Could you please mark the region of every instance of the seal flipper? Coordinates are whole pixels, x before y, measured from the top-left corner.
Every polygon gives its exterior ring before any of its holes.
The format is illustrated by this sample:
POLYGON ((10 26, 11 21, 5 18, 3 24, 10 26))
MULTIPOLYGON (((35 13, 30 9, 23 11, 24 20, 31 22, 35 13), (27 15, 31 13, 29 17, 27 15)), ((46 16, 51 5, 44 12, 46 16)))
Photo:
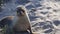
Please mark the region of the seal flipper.
POLYGON ((31 27, 30 25, 28 29, 30 33, 31 34, 33 34, 31 28, 31 27))

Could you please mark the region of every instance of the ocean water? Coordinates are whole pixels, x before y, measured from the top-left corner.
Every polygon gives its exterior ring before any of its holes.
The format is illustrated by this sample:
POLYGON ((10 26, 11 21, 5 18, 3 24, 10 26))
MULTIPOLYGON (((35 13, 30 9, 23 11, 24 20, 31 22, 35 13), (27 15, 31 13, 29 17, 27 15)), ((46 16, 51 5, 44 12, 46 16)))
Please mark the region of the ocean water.
POLYGON ((16 14, 16 10, 17 6, 22 5, 24 5, 28 11, 28 13, 31 23, 33 33, 34 32, 41 34, 60 34, 60 0, 3 0, 4 2, 4 3, 1 8, 2 8, 2 11, 0 13, 0 19, 1 19, 6 16, 14 16, 16 14))

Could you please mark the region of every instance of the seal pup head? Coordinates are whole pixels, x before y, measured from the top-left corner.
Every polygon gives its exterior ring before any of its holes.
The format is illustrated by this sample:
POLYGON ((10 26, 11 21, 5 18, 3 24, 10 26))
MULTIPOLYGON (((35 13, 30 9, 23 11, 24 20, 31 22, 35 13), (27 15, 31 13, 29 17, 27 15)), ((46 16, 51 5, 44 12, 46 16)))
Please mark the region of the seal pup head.
POLYGON ((26 11, 24 10, 23 6, 19 6, 18 8, 17 6, 17 16, 22 16, 26 15, 26 11))

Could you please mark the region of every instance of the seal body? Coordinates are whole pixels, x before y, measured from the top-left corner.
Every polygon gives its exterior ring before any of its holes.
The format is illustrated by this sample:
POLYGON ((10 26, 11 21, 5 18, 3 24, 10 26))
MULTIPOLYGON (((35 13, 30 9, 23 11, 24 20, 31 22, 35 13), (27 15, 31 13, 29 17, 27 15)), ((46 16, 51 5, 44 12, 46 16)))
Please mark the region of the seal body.
POLYGON ((13 25, 13 30, 16 32, 25 32, 29 31, 30 33, 31 34, 32 34, 30 23, 29 18, 27 14, 27 11, 25 9, 24 11, 25 7, 23 10, 23 7, 18 7, 17 10, 17 20, 14 26, 13 25))
POLYGON ((27 29, 31 26, 30 25, 29 21, 26 15, 24 16, 18 17, 18 19, 14 27, 15 30, 18 31, 24 31, 29 30, 27 29))

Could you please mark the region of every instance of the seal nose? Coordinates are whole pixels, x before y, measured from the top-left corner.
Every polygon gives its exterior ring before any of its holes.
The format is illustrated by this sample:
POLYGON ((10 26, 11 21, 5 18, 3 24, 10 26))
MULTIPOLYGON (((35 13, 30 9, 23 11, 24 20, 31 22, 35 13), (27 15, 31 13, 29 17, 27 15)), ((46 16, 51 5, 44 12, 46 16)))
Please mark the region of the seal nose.
POLYGON ((21 11, 18 13, 21 15, 24 13, 21 11))
POLYGON ((24 15, 24 12, 20 10, 21 11, 17 11, 17 15, 20 16, 24 15))
POLYGON ((20 11, 18 12, 17 13, 18 16, 22 15, 22 11, 20 11))

